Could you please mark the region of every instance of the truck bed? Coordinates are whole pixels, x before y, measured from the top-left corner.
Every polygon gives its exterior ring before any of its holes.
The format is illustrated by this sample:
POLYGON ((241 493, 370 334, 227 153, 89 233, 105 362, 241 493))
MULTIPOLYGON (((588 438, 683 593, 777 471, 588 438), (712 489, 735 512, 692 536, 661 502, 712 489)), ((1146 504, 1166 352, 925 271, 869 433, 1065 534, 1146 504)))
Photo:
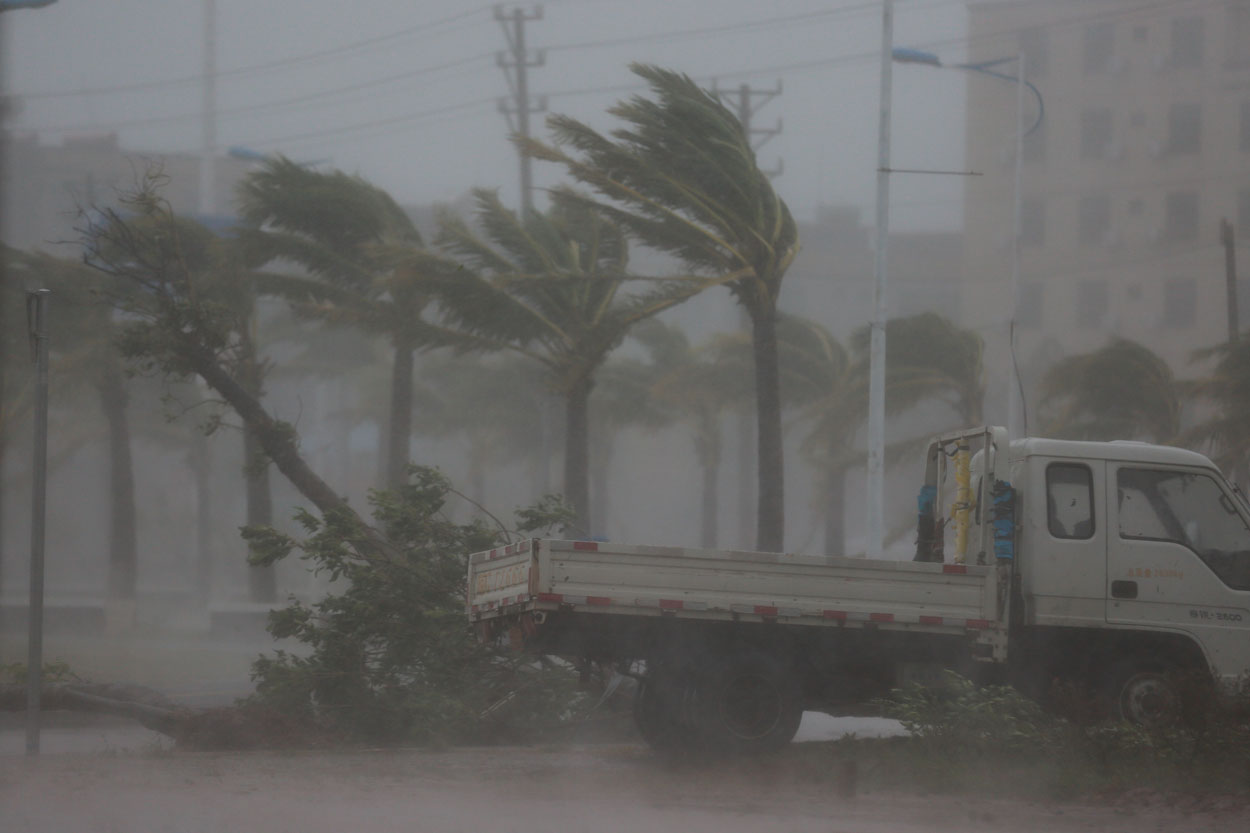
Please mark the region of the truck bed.
POLYGON ((622 545, 580 541, 529 539, 518 543, 469 556, 467 611, 472 621, 483 622, 538 611, 574 610, 580 613, 786 623, 819 627, 866 627, 944 632, 965 631, 998 631, 995 570, 984 566, 891 561, 839 557, 825 558, 753 552, 622 545))

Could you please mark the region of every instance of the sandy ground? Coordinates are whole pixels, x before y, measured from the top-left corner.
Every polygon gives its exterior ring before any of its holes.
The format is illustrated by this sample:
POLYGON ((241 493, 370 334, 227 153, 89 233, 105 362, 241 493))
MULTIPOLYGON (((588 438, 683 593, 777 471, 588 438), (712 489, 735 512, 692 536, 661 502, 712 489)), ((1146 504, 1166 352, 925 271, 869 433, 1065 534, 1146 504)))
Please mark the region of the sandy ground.
POLYGON ((0 826, 8 833, 121 833, 126 830, 174 833, 381 831, 543 833, 636 833, 640 831, 846 833, 954 833, 1060 831, 1119 833, 1238 831, 1250 829, 1250 811, 1244 801, 1210 799, 1180 807, 1147 795, 1096 804, 1050 804, 963 797, 873 793, 840 796, 831 787, 837 782, 796 767, 786 754, 760 761, 681 767, 660 761, 639 745, 600 745, 546 748, 470 748, 339 753, 239 754, 180 753, 161 750, 47 754, 33 760, 9 754, 0 759, 0 826))

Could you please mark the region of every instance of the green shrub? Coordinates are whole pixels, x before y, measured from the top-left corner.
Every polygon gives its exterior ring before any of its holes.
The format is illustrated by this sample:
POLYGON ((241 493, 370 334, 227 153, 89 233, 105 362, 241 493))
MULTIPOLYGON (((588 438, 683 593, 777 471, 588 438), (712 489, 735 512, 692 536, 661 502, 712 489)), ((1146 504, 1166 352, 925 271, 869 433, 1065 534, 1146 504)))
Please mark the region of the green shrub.
MULTIPOLYGON (((477 520, 462 525, 448 519, 443 509, 451 490, 445 477, 431 468, 413 467, 409 483, 396 490, 371 493, 372 514, 385 545, 347 513, 318 517, 303 511, 296 516, 308 536, 299 541, 268 528, 245 530, 257 563, 271 563, 296 552, 314 572, 331 578, 331 592, 311 604, 292 598, 285 608, 271 612, 268 628, 273 637, 296 639, 306 649, 294 652, 279 650, 257 659, 253 666, 257 702, 348 737, 371 742, 411 743, 461 741, 498 733, 500 722, 522 724, 555 719, 572 708, 577 698, 572 671, 558 664, 538 662, 533 656, 506 656, 474 639, 464 611, 467 554, 499 544, 502 533, 477 520)), ((519 531, 528 532, 564 522, 569 513, 561 504, 548 501, 526 512, 519 531)))

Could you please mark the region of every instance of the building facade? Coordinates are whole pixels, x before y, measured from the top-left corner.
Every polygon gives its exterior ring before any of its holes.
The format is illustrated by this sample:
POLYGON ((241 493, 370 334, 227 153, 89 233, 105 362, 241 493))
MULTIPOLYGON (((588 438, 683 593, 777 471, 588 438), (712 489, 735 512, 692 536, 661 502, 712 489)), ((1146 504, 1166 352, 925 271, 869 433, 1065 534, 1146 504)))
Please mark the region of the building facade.
MULTIPOLYGON (((1232 222, 1243 265, 1250 232, 1250 1, 1150 3, 1129 0, 986 1, 969 3, 969 64, 1022 54, 1026 78, 1036 86, 1044 103, 1044 119, 1024 141, 1021 167, 1018 306, 1016 312, 1016 358, 1027 384, 1059 356, 1097 349, 1114 335, 1139 341, 1164 356, 1181 378, 1201 372, 1192 353, 1227 338, 1228 303, 1221 222, 1232 222)), ((985 174, 970 180, 965 191, 965 323, 991 334, 999 368, 1004 366, 1012 297, 1016 115, 1016 85, 971 72, 967 74, 967 154, 969 166, 985 174)), ((1244 329, 1250 286, 1242 280, 1239 295, 1244 329)), ((1036 103, 1028 95, 1025 125, 1035 121, 1036 103)), ((1014 75, 1012 63, 997 68, 1014 75)))
POLYGON ((187 153, 153 153, 120 148, 115 133, 66 138, 60 145, 43 144, 37 136, 5 136, 3 180, 0 184, 3 206, 0 216, 0 237, 6 245, 21 249, 35 249, 71 256, 80 236, 83 210, 93 207, 116 207, 120 196, 133 191, 149 173, 161 176, 161 193, 176 213, 197 217, 210 223, 224 222, 234 214, 232 205, 235 188, 249 170, 256 165, 256 160, 222 156, 213 160, 213 215, 203 216, 199 155, 187 153))

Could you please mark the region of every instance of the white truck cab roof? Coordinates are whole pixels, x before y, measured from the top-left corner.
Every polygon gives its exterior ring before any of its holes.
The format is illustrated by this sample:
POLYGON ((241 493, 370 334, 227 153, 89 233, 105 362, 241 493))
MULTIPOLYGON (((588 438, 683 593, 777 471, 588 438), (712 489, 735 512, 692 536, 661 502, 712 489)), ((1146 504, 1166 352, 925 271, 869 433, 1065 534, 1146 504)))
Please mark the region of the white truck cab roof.
POLYGON ((1039 456, 1090 460, 1094 459, 1137 463, 1179 465, 1216 469, 1213 463, 1203 454, 1186 449, 1132 441, 1097 442, 1036 438, 1027 438, 1011 441, 1011 458, 1021 460, 1033 456, 1039 456))

